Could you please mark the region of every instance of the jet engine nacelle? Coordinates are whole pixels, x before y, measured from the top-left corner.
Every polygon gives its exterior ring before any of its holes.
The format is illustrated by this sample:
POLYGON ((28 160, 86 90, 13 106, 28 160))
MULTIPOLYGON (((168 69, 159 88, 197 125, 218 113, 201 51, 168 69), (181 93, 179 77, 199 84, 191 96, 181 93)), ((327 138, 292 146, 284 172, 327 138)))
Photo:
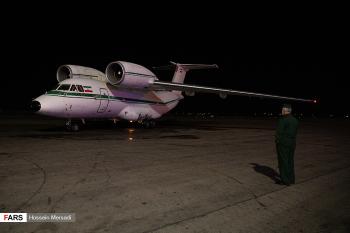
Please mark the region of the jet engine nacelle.
POLYGON ((92 68, 82 66, 72 65, 63 65, 58 68, 57 73, 57 78, 58 82, 60 82, 66 79, 77 77, 81 77, 94 79, 100 81, 106 81, 106 77, 105 76, 102 72, 92 68))
POLYGON ((157 80, 156 76, 151 71, 144 67, 137 64, 121 61, 116 61, 109 64, 106 69, 105 73, 109 83, 115 86, 120 86, 134 88, 146 88, 152 84, 153 84, 154 80, 157 80))

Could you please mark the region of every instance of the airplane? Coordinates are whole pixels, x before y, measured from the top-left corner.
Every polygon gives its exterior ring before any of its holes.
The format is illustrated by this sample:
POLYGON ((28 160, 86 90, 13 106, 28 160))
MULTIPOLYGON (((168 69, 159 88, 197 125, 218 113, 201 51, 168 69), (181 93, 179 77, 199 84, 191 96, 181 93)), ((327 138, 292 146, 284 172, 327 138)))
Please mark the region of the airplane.
POLYGON ((179 102, 184 98, 183 93, 189 96, 193 96, 196 92, 217 93, 221 98, 225 98, 229 95, 234 95, 297 101, 312 103, 316 103, 316 100, 298 98, 251 92, 203 86, 184 84, 185 76, 189 70, 218 68, 217 64, 183 64, 171 62, 171 66, 175 67, 175 71, 171 82, 160 81, 152 71, 145 67, 134 63, 123 61, 115 61, 108 64, 104 73, 93 68, 75 65, 63 65, 58 68, 56 73, 58 84, 55 88, 36 98, 32 101, 30 107, 33 112, 48 116, 67 119, 66 126, 68 130, 76 131, 79 130, 80 121, 85 125, 85 119, 98 118, 112 119, 115 123, 120 120, 126 120, 132 122, 138 122, 147 127, 154 126, 155 120, 176 107, 179 102))

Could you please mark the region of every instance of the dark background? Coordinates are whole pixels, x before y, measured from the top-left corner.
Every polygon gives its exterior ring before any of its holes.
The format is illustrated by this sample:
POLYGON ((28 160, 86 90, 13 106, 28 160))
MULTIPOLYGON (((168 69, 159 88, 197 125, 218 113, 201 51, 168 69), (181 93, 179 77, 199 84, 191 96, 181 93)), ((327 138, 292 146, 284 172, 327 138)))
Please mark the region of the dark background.
MULTIPOLYGON (((88 66, 104 71, 109 62, 119 60, 134 62, 148 67, 166 65, 170 61, 182 63, 215 63, 219 65, 220 70, 191 71, 184 82, 195 84, 305 98, 317 99, 321 102, 317 105, 301 103, 293 103, 296 112, 307 114, 344 116, 350 112, 348 101, 349 85, 345 82, 348 75, 343 42, 342 16, 330 8, 319 9, 314 7, 296 6, 251 6, 225 5, 213 2, 190 6, 181 2, 160 3, 154 5, 135 3, 126 6, 119 3, 104 3, 97 5, 88 4, 57 3, 9 6, 4 9, 8 13, 2 17, 3 24, 2 35, 2 94, 0 107, 3 112, 10 111, 24 110, 29 101, 56 85, 56 69, 63 64, 72 64, 88 66)), ((231 96, 224 100, 213 94, 198 94, 194 97, 188 97, 176 108, 175 112, 209 112, 243 114, 262 114, 266 112, 279 112, 282 101, 231 96)), ((158 72, 160 80, 171 80, 173 72, 158 72)))

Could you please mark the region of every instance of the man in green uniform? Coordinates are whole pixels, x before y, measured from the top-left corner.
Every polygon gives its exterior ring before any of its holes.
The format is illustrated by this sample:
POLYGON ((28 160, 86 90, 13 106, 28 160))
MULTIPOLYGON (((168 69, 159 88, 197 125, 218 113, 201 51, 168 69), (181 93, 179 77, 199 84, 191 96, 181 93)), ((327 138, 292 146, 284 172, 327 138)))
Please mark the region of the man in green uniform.
POLYGON ((290 113, 292 112, 291 105, 285 104, 282 109, 282 117, 279 119, 275 137, 276 147, 278 158, 278 164, 280 175, 281 180, 281 184, 289 185, 295 183, 294 164, 294 153, 296 145, 296 137, 298 125, 298 120, 290 113))

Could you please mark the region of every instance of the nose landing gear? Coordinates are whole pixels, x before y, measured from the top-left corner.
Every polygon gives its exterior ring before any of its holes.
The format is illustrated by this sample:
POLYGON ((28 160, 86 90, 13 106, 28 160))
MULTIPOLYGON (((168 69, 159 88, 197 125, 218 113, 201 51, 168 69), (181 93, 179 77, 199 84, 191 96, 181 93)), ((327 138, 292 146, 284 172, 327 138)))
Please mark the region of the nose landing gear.
POLYGON ((69 131, 74 132, 78 132, 80 129, 83 123, 84 124, 85 124, 85 120, 83 119, 81 119, 81 122, 77 120, 75 120, 69 119, 68 121, 67 119, 65 126, 66 126, 66 130, 69 131))

